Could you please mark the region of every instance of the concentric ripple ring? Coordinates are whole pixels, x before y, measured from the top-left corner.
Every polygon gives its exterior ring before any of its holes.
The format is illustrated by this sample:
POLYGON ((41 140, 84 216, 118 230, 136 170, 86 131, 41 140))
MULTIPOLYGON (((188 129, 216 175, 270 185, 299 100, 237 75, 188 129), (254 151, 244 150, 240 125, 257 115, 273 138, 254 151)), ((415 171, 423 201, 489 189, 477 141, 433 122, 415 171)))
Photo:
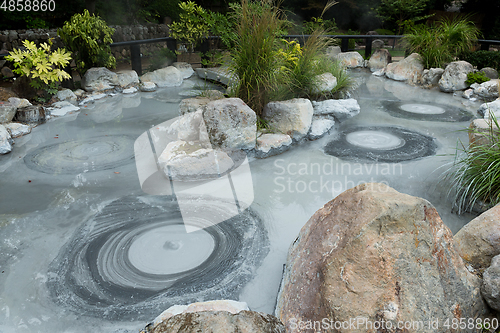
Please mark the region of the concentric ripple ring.
POLYGON ((381 109, 394 117, 426 121, 457 122, 468 121, 473 118, 473 114, 461 108, 449 105, 435 103, 400 101, 382 101, 381 109))
MULTIPOLYGON (((237 299, 242 288, 252 277, 269 250, 267 234, 260 217, 249 208, 238 215, 204 229, 187 234, 177 201, 169 196, 147 196, 142 197, 127 197, 111 202, 76 231, 73 236, 62 248, 49 267, 47 286, 54 301, 62 307, 81 314, 115 320, 149 320, 174 304, 186 304, 202 300, 225 299, 237 299)), ((200 227, 212 216, 225 216, 231 203, 204 197, 183 198, 183 209, 191 205, 193 212, 199 212, 200 227)))
POLYGON ((437 146, 433 138, 429 136, 400 127, 392 126, 354 126, 346 128, 339 132, 333 140, 326 144, 324 149, 325 153, 334 156, 347 160, 366 162, 377 162, 394 163, 411 160, 435 154, 437 146))
POLYGON ((83 140, 76 140, 63 142, 49 145, 33 151, 25 156, 24 160, 26 165, 31 169, 41 172, 52 174, 76 174, 84 172, 90 172, 110 169, 131 163, 134 159, 134 152, 133 150, 134 138, 124 135, 109 135, 83 140))

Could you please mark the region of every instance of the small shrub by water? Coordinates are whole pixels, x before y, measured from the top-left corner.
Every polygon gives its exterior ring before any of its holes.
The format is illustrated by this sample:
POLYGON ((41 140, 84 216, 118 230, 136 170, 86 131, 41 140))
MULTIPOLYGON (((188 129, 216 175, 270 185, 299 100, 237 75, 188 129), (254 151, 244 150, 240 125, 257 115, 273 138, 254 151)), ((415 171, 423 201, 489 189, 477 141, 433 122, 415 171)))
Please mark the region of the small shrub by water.
POLYGON ((473 49, 477 40, 480 35, 480 31, 475 27, 473 23, 464 18, 449 19, 445 18, 430 26, 422 25, 417 25, 409 28, 409 32, 404 35, 403 40, 410 52, 414 52, 418 53, 422 56, 425 68, 439 68, 444 66, 444 64, 455 60, 473 49))

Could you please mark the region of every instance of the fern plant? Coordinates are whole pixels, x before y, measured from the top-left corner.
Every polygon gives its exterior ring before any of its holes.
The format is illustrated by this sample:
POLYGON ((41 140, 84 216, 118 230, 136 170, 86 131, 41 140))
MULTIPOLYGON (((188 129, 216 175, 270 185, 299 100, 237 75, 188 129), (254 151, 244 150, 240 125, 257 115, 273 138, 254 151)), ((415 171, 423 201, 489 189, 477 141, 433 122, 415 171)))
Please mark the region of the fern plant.
POLYGON ((14 72, 20 75, 28 78, 30 86, 36 89, 45 91, 45 98, 49 98, 57 92, 58 84, 63 80, 72 77, 67 72, 61 69, 68 65, 71 59, 71 54, 64 49, 59 49, 51 51, 52 42, 46 43, 42 43, 38 48, 33 41, 24 40, 23 45, 26 50, 14 49, 5 59, 12 62, 15 68, 14 72))

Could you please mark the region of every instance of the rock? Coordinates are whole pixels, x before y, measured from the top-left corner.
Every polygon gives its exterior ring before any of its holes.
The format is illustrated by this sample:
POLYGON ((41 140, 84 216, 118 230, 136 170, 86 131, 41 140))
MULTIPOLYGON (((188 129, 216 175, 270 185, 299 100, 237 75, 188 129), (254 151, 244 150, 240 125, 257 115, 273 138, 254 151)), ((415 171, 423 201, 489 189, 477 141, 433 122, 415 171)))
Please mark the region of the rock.
POLYGON ((215 178, 225 173, 231 169, 234 164, 232 160, 224 151, 204 148, 199 142, 187 142, 179 140, 170 142, 158 158, 158 165, 165 175, 175 180, 186 181, 194 181, 209 178, 215 178))
POLYGON ((202 108, 211 101, 211 99, 204 97, 193 97, 195 98, 190 98, 182 100, 179 105, 179 114, 182 115, 189 113, 194 112, 202 108))
POLYGON ((174 62, 172 65, 179 70, 182 78, 185 79, 189 78, 190 77, 194 74, 194 71, 192 67, 189 63, 185 62, 174 62))
POLYGON ((379 39, 376 39, 372 41, 372 48, 375 49, 380 49, 384 47, 385 46, 385 42, 383 40, 379 39))
POLYGON ((485 82, 482 83, 474 87, 474 92, 475 94, 488 100, 493 100, 499 97, 499 80, 497 79, 492 79, 492 80, 485 82))
POLYGON ((256 158, 265 158, 276 155, 280 154, 288 150, 291 146, 292 142, 292 138, 288 135, 284 134, 279 134, 267 133, 261 135, 257 138, 257 142, 255 154, 256 158))
POLYGON ((440 79, 444 72, 444 69, 440 68, 432 68, 430 69, 426 69, 423 71, 422 80, 423 85, 429 87, 437 86, 440 79))
POLYGON ((254 149, 256 141, 257 119, 255 112, 239 98, 227 98, 213 101, 206 104, 203 116, 212 145, 217 148, 240 149, 254 149))
POLYGON ((337 55, 341 53, 341 49, 340 46, 328 46, 326 50, 326 55, 330 58, 336 58, 337 55))
POLYGON ((491 264, 485 271, 483 275, 483 281, 481 291, 484 298, 490 307, 496 311, 500 311, 500 254, 492 258, 491 264))
POLYGON ((316 84, 312 92, 316 94, 327 93, 331 92, 336 86, 337 84, 337 78, 331 73, 327 72, 316 76, 315 79, 316 84))
MULTIPOLYGON (((480 279, 467 271, 454 245, 451 231, 443 223, 434 207, 426 200, 400 193, 383 184, 369 183, 357 186, 344 192, 317 211, 304 226, 290 247, 276 306, 276 315, 285 324, 287 333, 306 331, 297 329, 298 323, 307 321, 348 322, 356 318, 364 318, 364 323, 384 320, 386 327, 391 324, 392 330, 365 329, 365 325, 361 324, 362 329, 339 328, 321 331, 350 332, 396 332, 397 322, 426 322, 438 320, 440 324, 452 318, 476 318, 487 312, 480 294, 480 279)), ((410 332, 433 331, 425 329, 414 329, 410 332)), ((439 332, 453 332, 440 326, 439 332)))
POLYGON ((485 103, 481 104, 481 105, 477 111, 478 115, 479 115, 485 119, 490 119, 492 114, 498 119, 500 120, 500 99, 487 103, 485 103))
POLYGON ((10 97, 8 100, 10 104, 19 109, 20 108, 22 108, 33 105, 26 99, 23 99, 15 97, 10 97))
POLYGON ((12 144, 13 142, 11 136, 7 130, 3 125, 0 125, 0 154, 2 155, 11 152, 12 148, 12 144))
POLYGON ((282 323, 275 317, 268 314, 251 311, 242 311, 236 314, 225 311, 204 311, 206 312, 184 313, 174 316, 159 324, 153 329, 147 328, 140 333, 223 333, 227 332, 250 333, 285 333, 285 329, 282 323))
POLYGON ((267 121, 270 127, 290 136, 294 140, 299 140, 305 137, 308 133, 312 123, 313 109, 311 102, 307 99, 299 98, 288 100, 289 101, 269 102, 264 108, 262 118, 267 121))
POLYGON ((418 53, 414 53, 399 62, 388 64, 385 71, 385 76, 393 80, 400 81, 404 81, 408 83, 415 84, 421 81, 422 76, 424 68, 421 57, 418 53))
POLYGON ((67 101, 62 101, 54 103, 53 103, 51 107, 47 108, 48 111, 50 111, 51 116, 63 116, 70 112, 77 111, 81 110, 80 109, 80 108, 67 101))
POLYGON ((215 301, 198 302, 187 305, 175 305, 162 312, 159 316, 154 319, 153 323, 153 327, 155 327, 164 321, 176 315, 183 313, 191 313, 209 311, 225 311, 234 314, 236 314, 244 310, 249 311, 248 305, 244 302, 239 302, 231 300, 213 300, 215 301))
POLYGON ((335 125, 335 121, 334 120, 327 117, 315 116, 313 116, 313 118, 311 128, 308 134, 308 138, 311 140, 316 140, 322 137, 329 132, 331 128, 335 125))
POLYGON ((212 100, 215 100, 225 98, 224 94, 222 91, 216 90, 205 90, 202 92, 202 96, 208 98, 212 100))
POLYGON ((478 72, 481 72, 487 77, 491 79, 498 79, 499 77, 498 71, 495 69, 490 67, 486 67, 482 69, 478 72))
POLYGON ((108 95, 103 93, 101 94, 93 94, 86 97, 83 100, 79 102, 79 105, 82 105, 87 104, 106 97, 108 95))
POLYGON ((388 50, 386 49, 378 49, 373 53, 368 62, 368 66, 371 72, 376 72, 386 67, 392 61, 392 57, 388 50))
POLYGON ((1 70, 1 74, 3 77, 12 78, 15 76, 15 75, 12 70, 8 67, 2 67, 1 70))
POLYGON ((142 92, 152 92, 157 90, 157 87, 155 83, 146 81, 147 82, 142 82, 139 87, 142 92))
POLYGON ((236 76, 231 72, 229 68, 225 67, 218 67, 214 68, 196 68, 195 70, 197 75, 202 79, 210 80, 219 82, 229 87, 234 84, 238 80, 236 76))
POLYGON ((57 99, 58 99, 61 101, 76 102, 77 98, 76 94, 72 91, 69 89, 63 89, 59 91, 58 92, 56 95, 57 99))
POLYGON ((135 85, 140 83, 139 78, 136 71, 134 70, 123 70, 118 72, 117 71, 118 86, 123 87, 128 87, 132 85, 135 85))
POLYGON ((198 141, 200 145, 204 148, 212 148, 211 145, 206 127, 203 117, 203 110, 199 109, 198 111, 186 114, 177 118, 170 126, 168 129, 168 133, 176 136, 177 140, 191 142, 198 141))
POLYGON ((25 123, 41 123, 45 121, 45 109, 42 107, 37 105, 35 106, 29 106, 22 108, 17 109, 16 116, 15 114, 14 120, 25 123))
POLYGON ((171 87, 180 86, 183 81, 180 71, 176 68, 172 66, 167 67, 159 69, 152 72, 147 73, 141 76, 141 80, 144 84, 144 82, 151 82, 155 83, 159 87, 171 87))
POLYGON ((456 61, 450 63, 446 68, 438 83, 440 90, 444 92, 452 92, 465 89, 469 86, 466 82, 468 73, 473 72, 473 67, 470 63, 463 61, 456 61))
POLYGON ((7 130, 9 131, 12 138, 17 138, 28 134, 31 133, 31 126, 18 123, 11 122, 13 123, 6 124, 4 125, 7 130))
POLYGON ((353 117, 360 113, 360 107, 356 99, 346 99, 336 100, 332 99, 318 102, 314 101, 312 103, 314 110, 314 115, 330 115, 334 117, 341 122, 345 120, 353 117))
POLYGON ((85 93, 85 91, 81 89, 78 89, 74 91, 74 94, 78 97, 82 97, 85 93))
POLYGON ((92 92, 97 92, 106 90, 111 89, 120 84, 117 74, 104 67, 95 67, 89 69, 85 74, 82 81, 82 86, 85 91, 92 92))
POLYGON ((8 102, 0 102, 0 124, 5 123, 11 122, 14 117, 16 113, 17 108, 15 106, 8 102))
POLYGON ((0 88, 0 101, 8 101, 8 98, 13 97, 17 97, 17 96, 14 92, 9 89, 1 87, 0 88))
POLYGON ((498 131, 498 128, 491 119, 474 119, 471 123, 469 127, 469 146, 476 145, 491 145, 493 141, 491 138, 492 131, 498 131))
POLYGON ((351 68, 364 67, 364 60, 362 56, 357 52, 353 51, 354 52, 346 52, 340 53, 336 55, 336 59, 344 66, 347 68, 351 68))
POLYGON ((493 257, 500 254, 500 206, 497 205, 478 216, 467 224, 455 234, 454 239, 459 253, 462 258, 475 269, 482 270, 486 269, 491 263, 493 257))
POLYGON ((126 89, 125 89, 121 92, 124 94, 132 94, 137 92, 138 91, 137 88, 133 87, 131 87, 126 89))

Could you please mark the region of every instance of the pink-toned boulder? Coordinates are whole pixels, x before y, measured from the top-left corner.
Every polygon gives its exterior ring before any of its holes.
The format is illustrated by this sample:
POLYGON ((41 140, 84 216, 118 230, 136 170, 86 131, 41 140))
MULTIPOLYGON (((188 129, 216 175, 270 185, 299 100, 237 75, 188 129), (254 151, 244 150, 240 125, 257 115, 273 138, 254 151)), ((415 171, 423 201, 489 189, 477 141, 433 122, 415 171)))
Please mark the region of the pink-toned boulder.
POLYGON ((399 322, 428 322, 438 320, 441 324, 454 318, 476 318, 486 312, 480 293, 480 279, 467 271, 454 244, 451 232, 442 222, 435 208, 427 200, 400 193, 383 184, 370 183, 360 185, 343 193, 316 212, 302 229, 298 237, 291 245, 277 302, 276 315, 284 323, 288 333, 299 332, 316 332, 322 323, 321 332, 455 332, 440 325, 438 329, 423 327, 411 330, 396 330, 399 322), (383 330, 372 325, 380 325, 383 320, 387 329, 383 330), (349 324, 354 320, 354 326, 349 324))
POLYGON ((388 50, 386 49, 378 49, 373 53, 368 62, 368 66, 371 72, 374 72, 385 68, 392 61, 392 57, 388 50))
POLYGON ((388 78, 398 81, 404 81, 408 83, 415 84, 419 83, 421 81, 424 68, 422 61, 422 57, 417 53, 413 53, 401 61, 388 64, 386 68, 385 75, 388 78))

